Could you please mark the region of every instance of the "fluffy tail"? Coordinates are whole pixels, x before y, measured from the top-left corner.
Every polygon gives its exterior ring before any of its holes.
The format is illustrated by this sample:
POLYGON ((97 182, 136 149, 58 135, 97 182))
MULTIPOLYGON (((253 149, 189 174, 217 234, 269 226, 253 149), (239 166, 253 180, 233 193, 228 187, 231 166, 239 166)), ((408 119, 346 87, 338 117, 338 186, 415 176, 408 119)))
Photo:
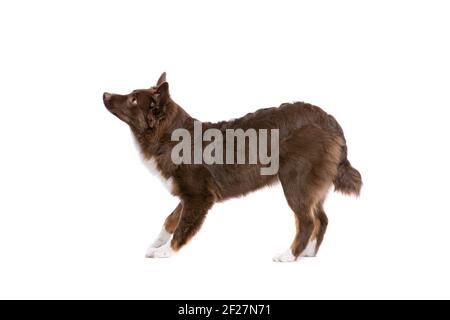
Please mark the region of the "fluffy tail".
POLYGON ((335 190, 348 195, 352 195, 359 196, 362 185, 362 180, 361 175, 356 169, 352 167, 349 161, 345 158, 339 165, 337 174, 333 181, 335 188, 335 190))

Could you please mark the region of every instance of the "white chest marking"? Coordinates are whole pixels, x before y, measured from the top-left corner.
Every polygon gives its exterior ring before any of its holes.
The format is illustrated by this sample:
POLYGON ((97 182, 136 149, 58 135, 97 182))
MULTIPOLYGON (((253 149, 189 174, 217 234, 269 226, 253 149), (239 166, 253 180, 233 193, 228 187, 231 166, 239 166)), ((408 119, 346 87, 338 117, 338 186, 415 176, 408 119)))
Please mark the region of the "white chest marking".
POLYGON ((151 173, 158 177, 166 188, 171 192, 172 192, 173 188, 173 180, 171 176, 167 179, 163 176, 157 166, 156 160, 152 159, 144 159, 144 163, 151 173))

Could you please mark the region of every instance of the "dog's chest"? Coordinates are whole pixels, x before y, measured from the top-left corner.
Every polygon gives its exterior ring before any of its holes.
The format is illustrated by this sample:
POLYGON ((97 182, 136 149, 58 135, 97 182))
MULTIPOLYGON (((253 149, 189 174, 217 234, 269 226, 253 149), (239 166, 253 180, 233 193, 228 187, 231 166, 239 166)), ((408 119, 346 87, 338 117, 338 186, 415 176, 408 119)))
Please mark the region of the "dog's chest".
POLYGON ((169 177, 168 179, 163 176, 159 168, 158 167, 157 162, 152 158, 150 159, 143 159, 143 161, 146 166, 152 174, 158 177, 166 188, 167 188, 169 192, 173 192, 173 181, 172 177, 169 177))

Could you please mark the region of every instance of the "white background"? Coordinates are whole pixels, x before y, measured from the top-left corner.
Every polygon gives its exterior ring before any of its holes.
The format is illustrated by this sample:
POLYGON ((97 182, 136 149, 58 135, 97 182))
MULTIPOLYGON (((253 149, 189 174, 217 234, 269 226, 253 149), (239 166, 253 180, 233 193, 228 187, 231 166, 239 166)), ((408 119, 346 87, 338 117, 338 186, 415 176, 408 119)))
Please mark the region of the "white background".
POLYGON ((328 298, 450 298, 450 231, 450 214, 448 204, 448 154, 450 83, 449 7, 447 1, 235 1, 72 1, 3 1, 0 5, 0 107, 0 298, 269 298, 273 299, 328 298), (162 71, 167 71, 173 99, 199 120, 217 121, 238 117, 254 110, 300 99, 320 106, 337 118, 346 132, 350 161, 363 175, 365 185, 359 200, 331 192, 325 207, 331 222, 319 257, 288 264, 272 263, 272 255, 289 247, 294 234, 294 218, 278 186, 215 206, 197 237, 174 258, 163 260, 144 259, 145 249, 159 232, 162 222, 178 203, 141 163, 127 126, 106 111, 101 98, 104 91, 123 93, 153 85, 162 71))

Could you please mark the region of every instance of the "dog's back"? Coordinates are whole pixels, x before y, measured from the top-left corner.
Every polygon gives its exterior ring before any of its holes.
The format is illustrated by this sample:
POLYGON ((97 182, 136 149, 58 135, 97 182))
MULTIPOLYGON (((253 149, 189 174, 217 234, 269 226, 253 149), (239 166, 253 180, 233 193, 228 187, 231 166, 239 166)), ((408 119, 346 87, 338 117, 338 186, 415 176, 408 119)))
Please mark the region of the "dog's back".
MULTIPOLYGON (((309 104, 301 102, 294 103, 285 103, 277 107, 261 109, 237 119, 230 121, 224 121, 213 124, 207 122, 206 127, 212 127, 224 131, 227 129, 279 129, 279 137, 280 141, 292 136, 293 132, 306 126, 314 126, 319 128, 329 134, 340 138, 341 142, 340 159, 338 165, 338 170, 334 180, 335 190, 339 191, 345 194, 359 195, 362 184, 361 174, 352 166, 347 158, 347 149, 345 137, 341 127, 334 117, 328 114, 319 107, 309 104)), ((262 185, 272 183, 274 179, 263 179, 262 185)), ((252 174, 256 168, 247 168, 247 174, 252 174)))

